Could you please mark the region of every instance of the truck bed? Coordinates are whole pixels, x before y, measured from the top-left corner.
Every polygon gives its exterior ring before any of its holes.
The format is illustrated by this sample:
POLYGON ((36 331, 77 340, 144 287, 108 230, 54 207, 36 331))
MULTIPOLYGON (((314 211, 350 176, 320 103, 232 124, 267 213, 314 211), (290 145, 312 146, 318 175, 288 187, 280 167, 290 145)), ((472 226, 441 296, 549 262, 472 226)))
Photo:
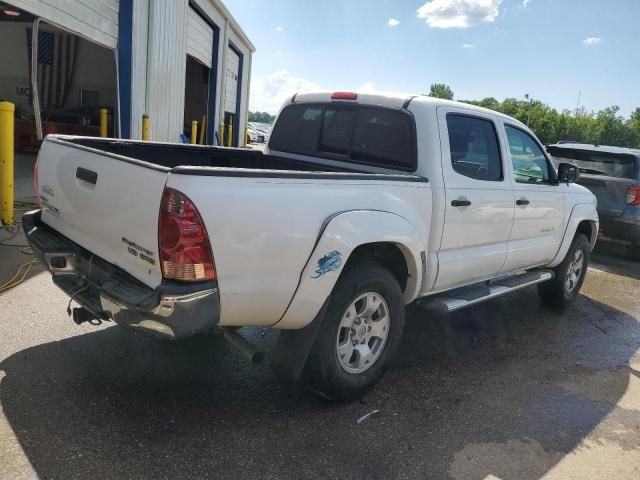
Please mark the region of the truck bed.
POLYGON ((231 148, 197 145, 162 143, 78 137, 58 137, 65 141, 77 145, 99 150, 103 152, 135 159, 171 169, 179 166, 200 167, 216 167, 267 170, 281 170, 315 172, 355 172, 364 173, 363 169, 331 166, 300 161, 265 154, 258 150, 231 148))

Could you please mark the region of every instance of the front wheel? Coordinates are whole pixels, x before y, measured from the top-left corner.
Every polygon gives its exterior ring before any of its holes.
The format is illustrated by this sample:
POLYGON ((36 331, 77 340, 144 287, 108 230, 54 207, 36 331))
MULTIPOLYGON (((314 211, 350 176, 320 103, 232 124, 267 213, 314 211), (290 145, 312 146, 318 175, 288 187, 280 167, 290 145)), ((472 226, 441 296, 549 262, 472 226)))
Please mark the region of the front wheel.
POLYGON ((392 274, 378 264, 368 262, 348 268, 342 275, 335 286, 319 331, 306 364, 302 379, 316 392, 327 398, 335 400, 349 400, 362 395, 378 381, 397 349, 401 340, 404 323, 404 308, 400 285, 392 274))
POLYGON ((555 277, 551 280, 538 285, 538 291, 543 301, 548 304, 555 307, 565 307, 576 299, 584 280, 587 270, 589 262, 589 241, 585 235, 577 233, 563 261, 558 266, 554 268, 555 277))

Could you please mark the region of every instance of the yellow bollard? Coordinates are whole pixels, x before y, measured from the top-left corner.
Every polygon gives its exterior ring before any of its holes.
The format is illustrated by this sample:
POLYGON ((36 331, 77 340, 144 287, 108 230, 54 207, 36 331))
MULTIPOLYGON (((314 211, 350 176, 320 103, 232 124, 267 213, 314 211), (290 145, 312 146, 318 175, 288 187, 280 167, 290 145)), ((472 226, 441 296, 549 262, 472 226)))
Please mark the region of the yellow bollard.
POLYGON ((248 143, 248 127, 245 127, 244 139, 244 143, 243 147, 246 148, 248 143))
POLYGON ((224 141, 223 137, 224 133, 224 124, 221 122, 219 125, 219 140, 218 145, 220 146, 224 146, 224 141))
POLYGON ((200 129, 199 144, 202 145, 204 144, 205 134, 206 115, 203 115, 200 129))
POLYGON ((15 104, 4 101, 0 103, 0 221, 6 225, 12 225, 14 221, 13 217, 14 209, 14 121, 15 104))
POLYGON ((228 127, 228 131, 227 146, 230 147, 232 146, 232 121, 230 121, 228 127))
POLYGON ((190 142, 191 144, 195 144, 197 143, 198 123, 196 120, 193 120, 191 124, 191 133, 190 142))
POLYGON ((108 134, 107 131, 108 113, 108 109, 106 108, 100 108, 99 113, 100 111, 100 125, 99 129, 100 133, 100 137, 105 138, 106 138, 108 134))
POLYGON ((150 140, 150 118, 147 114, 143 114, 142 119, 142 140, 150 140))

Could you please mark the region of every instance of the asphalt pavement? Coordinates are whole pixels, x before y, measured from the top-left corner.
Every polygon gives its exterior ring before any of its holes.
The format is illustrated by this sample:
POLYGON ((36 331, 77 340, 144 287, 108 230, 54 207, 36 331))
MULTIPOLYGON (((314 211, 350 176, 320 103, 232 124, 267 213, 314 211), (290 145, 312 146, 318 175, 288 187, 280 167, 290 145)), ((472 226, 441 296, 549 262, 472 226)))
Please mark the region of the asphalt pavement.
MULTIPOLYGON (((0 296, 0 479, 46 478, 202 478, 231 479, 257 478, 486 479, 639 479, 640 470, 640 264, 627 262, 617 245, 599 245, 581 295, 572 308, 562 313, 541 305, 535 287, 449 315, 435 316, 411 305, 400 356, 381 382, 359 402, 331 404, 300 388, 286 388, 275 379, 266 365, 254 366, 220 336, 201 336, 179 343, 164 342, 114 326, 76 326, 65 313, 69 299, 52 284, 47 273, 37 270, 22 284, 0 296), (359 418, 376 411, 360 423, 359 418)), ((14 248, 0 246, 0 282, 8 277, 10 268, 29 258, 14 248)), ((273 331, 254 329, 243 331, 268 354, 277 339, 273 331)))

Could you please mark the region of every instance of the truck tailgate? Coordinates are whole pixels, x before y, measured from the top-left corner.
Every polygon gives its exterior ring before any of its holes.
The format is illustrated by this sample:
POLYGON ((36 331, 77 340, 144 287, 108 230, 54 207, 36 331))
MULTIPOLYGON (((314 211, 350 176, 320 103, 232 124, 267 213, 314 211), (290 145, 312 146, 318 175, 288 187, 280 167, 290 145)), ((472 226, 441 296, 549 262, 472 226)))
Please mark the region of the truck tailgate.
POLYGON ((39 193, 43 210, 42 221, 96 255, 126 271, 150 287, 155 287, 161 283, 161 271, 158 256, 158 216, 163 189, 167 179, 168 169, 147 163, 72 144, 56 138, 46 139, 40 151, 37 174, 39 193))

